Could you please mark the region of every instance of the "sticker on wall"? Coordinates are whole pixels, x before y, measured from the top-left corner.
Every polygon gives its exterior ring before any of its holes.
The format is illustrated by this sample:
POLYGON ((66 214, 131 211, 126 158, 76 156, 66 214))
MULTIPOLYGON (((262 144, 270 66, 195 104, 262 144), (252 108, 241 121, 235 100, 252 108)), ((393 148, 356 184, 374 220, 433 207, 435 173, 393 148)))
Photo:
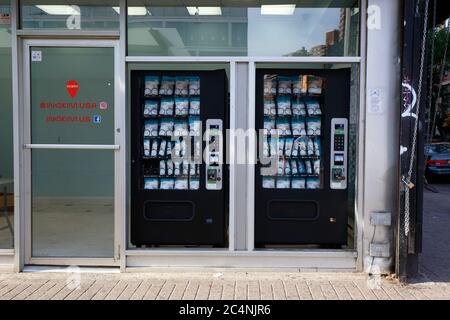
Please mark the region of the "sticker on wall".
POLYGON ((68 92, 72 99, 76 96, 79 89, 79 85, 77 81, 75 80, 70 80, 66 82, 66 88, 68 92))
POLYGON ((369 113, 374 114, 381 114, 383 113, 382 102, 382 98, 381 89, 377 88, 375 89, 369 89, 368 96, 368 109, 369 113))
POLYGON ((107 102, 106 102, 103 101, 99 103, 99 108, 102 110, 106 110, 108 107, 107 102))
POLYGON ((32 62, 41 62, 42 60, 42 51, 32 51, 31 54, 31 58, 32 62))
POLYGON ((101 116, 99 115, 94 115, 93 118, 93 123, 97 124, 101 123, 101 116))
POLYGON ((9 25, 11 22, 11 17, 9 13, 10 12, 0 12, 0 25, 9 25))

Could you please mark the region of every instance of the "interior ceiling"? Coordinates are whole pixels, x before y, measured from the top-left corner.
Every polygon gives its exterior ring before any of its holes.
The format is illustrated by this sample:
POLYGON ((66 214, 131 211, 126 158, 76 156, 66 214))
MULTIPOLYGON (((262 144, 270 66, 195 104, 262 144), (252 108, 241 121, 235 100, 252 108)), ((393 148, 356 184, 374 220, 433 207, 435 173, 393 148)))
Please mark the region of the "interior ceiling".
MULTIPOLYGON (((160 6, 164 7, 171 6, 220 6, 224 7, 228 6, 237 7, 258 7, 264 4, 284 4, 288 3, 293 4, 295 3, 297 7, 335 7, 342 8, 355 6, 359 0, 275 0, 129 0, 128 4, 132 6, 160 6)), ((23 0, 22 3, 29 5, 49 5, 53 4, 64 5, 80 5, 119 6, 119 0, 23 0)))

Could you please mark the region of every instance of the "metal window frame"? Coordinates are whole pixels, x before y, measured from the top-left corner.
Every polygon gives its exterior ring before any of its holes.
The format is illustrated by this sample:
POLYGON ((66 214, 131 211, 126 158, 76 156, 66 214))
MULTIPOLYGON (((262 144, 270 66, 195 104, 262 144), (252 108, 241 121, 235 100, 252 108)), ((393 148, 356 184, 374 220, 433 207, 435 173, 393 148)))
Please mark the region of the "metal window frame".
MULTIPOLYGON (((155 264, 159 258, 163 262, 175 257, 181 258, 177 264, 186 265, 195 264, 195 257, 201 257, 199 264, 204 266, 219 265, 225 260, 231 263, 226 266, 240 265, 259 266, 256 262, 264 258, 268 265, 283 265, 282 261, 293 259, 298 262, 297 266, 307 268, 316 266, 335 270, 326 260, 332 257, 351 261, 355 267, 350 269, 362 270, 363 254, 362 250, 364 214, 364 166, 363 162, 365 146, 365 90, 366 28, 367 0, 359 0, 360 20, 359 56, 335 57, 196 57, 142 56, 127 56, 127 0, 120 0, 120 22, 119 31, 105 31, 19 30, 19 0, 11 0, 13 85, 14 162, 15 196, 15 231, 14 270, 19 272, 23 269, 25 258, 23 247, 25 242, 24 232, 25 224, 22 214, 25 204, 23 193, 26 175, 22 168, 25 161, 23 149, 23 110, 19 107, 23 105, 22 88, 22 52, 21 43, 23 39, 81 39, 118 39, 117 69, 118 89, 115 95, 116 105, 121 104, 122 113, 116 121, 122 133, 116 140, 121 150, 115 160, 116 171, 116 190, 121 200, 115 203, 115 207, 120 213, 115 228, 115 233, 119 239, 117 251, 119 255, 119 265, 122 271, 146 261, 148 266, 155 264), (236 190, 234 168, 230 168, 230 215, 229 224, 230 238, 228 250, 131 250, 127 248, 129 209, 129 197, 127 185, 127 131, 126 110, 128 93, 126 87, 128 82, 127 73, 129 63, 228 63, 230 67, 230 115, 236 118, 236 63, 245 63, 249 65, 248 120, 248 128, 254 127, 255 98, 254 77, 257 63, 350 63, 359 65, 359 122, 357 152, 357 192, 355 202, 355 248, 351 250, 301 250, 289 251, 277 250, 274 254, 254 249, 253 243, 254 235, 254 173, 253 166, 248 167, 247 185, 243 187, 248 191, 246 208, 247 214, 246 236, 247 248, 243 251, 236 251, 235 216, 233 201, 233 195, 236 190)), ((58 259, 54 262, 77 262, 70 259, 58 259)), ((236 125, 233 117, 230 122, 231 129, 236 125)), ((95 259, 90 259, 93 264, 100 263, 95 259)))

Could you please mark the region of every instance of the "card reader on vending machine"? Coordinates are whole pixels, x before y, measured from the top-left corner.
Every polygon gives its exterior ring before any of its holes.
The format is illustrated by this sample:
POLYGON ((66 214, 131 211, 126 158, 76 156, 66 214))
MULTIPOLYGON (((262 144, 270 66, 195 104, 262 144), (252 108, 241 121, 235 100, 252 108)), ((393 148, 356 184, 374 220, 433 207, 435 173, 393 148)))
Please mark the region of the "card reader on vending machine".
POLYGON ((205 154, 206 170, 206 181, 205 185, 207 190, 221 190, 223 181, 223 172, 222 165, 223 161, 222 157, 223 153, 223 135, 222 137, 223 121, 220 119, 206 119, 206 150, 205 154))
POLYGON ((348 120, 344 118, 333 118, 331 121, 331 142, 330 169, 330 189, 347 189, 347 161, 348 127, 348 120))

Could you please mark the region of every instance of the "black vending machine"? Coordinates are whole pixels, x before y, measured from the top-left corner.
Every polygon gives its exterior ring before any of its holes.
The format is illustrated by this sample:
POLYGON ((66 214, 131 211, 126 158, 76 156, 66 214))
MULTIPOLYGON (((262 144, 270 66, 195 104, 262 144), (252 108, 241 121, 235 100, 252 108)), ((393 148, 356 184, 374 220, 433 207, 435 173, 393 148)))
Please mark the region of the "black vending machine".
POLYGON ((348 194, 347 190, 348 172, 348 123, 350 99, 350 69, 324 70, 293 70, 259 69, 256 75, 256 125, 262 132, 259 136, 258 151, 259 159, 255 174, 255 247, 310 244, 327 245, 334 247, 347 244, 347 226, 348 194))
POLYGON ((223 162, 224 157, 225 133, 227 126, 227 80, 225 70, 213 71, 131 71, 131 97, 132 101, 131 126, 131 243, 139 247, 168 245, 187 246, 209 246, 222 247, 226 245, 226 236, 228 171, 223 162))

